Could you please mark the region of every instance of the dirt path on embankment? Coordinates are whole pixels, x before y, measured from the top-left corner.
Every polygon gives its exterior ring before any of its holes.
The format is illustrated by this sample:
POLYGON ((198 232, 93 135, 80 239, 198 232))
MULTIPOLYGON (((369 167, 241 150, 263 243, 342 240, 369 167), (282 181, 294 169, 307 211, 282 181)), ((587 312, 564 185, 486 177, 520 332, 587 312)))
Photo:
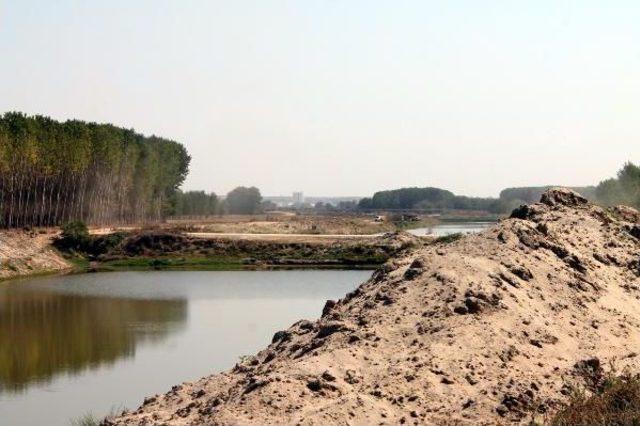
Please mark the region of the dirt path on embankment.
POLYGON ((168 393, 147 398, 141 408, 104 422, 108 425, 359 425, 526 424, 535 414, 552 413, 566 400, 570 383, 581 383, 582 377, 614 362, 618 369, 637 365, 640 344, 640 214, 630 209, 604 210, 567 189, 546 192, 541 203, 516 210, 513 217, 480 234, 451 239, 399 253, 376 272, 371 279, 339 301, 328 301, 318 322, 303 320, 274 335, 272 344, 223 373, 173 387, 168 393))
POLYGON ((56 252, 51 246, 51 238, 54 234, 41 234, 24 231, 2 230, 0 233, 0 280, 20 276, 33 275, 51 272, 62 271, 71 268, 71 265, 56 252))

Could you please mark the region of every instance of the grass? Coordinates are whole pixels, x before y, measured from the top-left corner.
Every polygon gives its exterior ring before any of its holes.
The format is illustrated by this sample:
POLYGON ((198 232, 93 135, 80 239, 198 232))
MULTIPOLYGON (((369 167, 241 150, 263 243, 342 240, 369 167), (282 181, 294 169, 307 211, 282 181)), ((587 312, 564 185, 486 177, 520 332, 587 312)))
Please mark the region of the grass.
POLYGON ((106 416, 100 418, 90 412, 76 418, 71 419, 69 422, 69 426, 99 426, 103 421, 105 419, 116 417, 124 411, 124 409, 121 405, 120 407, 112 407, 109 412, 106 416))
POLYGON ((583 390, 575 392, 567 406, 556 414, 547 424, 551 426, 593 426, 597 425, 640 426, 640 375, 624 375, 623 376, 608 378, 602 389, 593 394, 588 393, 583 390))
POLYGON ((70 426, 99 426, 101 422, 101 419, 99 419, 90 413, 86 414, 70 421, 70 426))

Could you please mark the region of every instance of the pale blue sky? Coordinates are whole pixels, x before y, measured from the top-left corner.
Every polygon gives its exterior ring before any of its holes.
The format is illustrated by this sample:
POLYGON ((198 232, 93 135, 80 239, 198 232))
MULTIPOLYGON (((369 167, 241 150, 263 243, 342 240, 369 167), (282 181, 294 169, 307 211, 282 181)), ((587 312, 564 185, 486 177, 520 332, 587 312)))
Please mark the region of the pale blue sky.
POLYGON ((495 195, 502 187, 554 183, 572 185, 590 184, 614 174, 626 159, 640 162, 640 1, 542 1, 258 0, 196 1, 184 0, 70 1, 0 0, 0 109, 111 123, 183 141, 194 158, 186 187, 224 192, 239 184, 259 186, 265 194, 287 194, 296 189, 314 195, 367 195, 376 190, 405 186, 438 186, 469 195, 495 195))

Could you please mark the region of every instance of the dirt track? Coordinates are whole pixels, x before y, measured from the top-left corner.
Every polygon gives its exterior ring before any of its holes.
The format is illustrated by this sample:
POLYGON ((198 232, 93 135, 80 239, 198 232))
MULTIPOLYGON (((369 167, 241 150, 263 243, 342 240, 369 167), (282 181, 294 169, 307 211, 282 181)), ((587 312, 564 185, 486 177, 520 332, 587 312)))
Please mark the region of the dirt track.
POLYGON ((481 234, 406 251, 380 268, 370 280, 338 302, 328 301, 319 322, 300 321, 287 330, 276 333, 270 346, 226 372, 176 386, 166 394, 147 398, 141 408, 104 423, 111 425, 247 425, 288 424, 313 425, 336 424, 467 424, 526 423, 532 416, 553 413, 566 399, 568 384, 579 384, 584 372, 614 362, 619 369, 636 364, 640 346, 640 214, 630 209, 605 210, 588 204, 583 198, 565 189, 546 192, 541 203, 514 211, 514 217, 481 234))

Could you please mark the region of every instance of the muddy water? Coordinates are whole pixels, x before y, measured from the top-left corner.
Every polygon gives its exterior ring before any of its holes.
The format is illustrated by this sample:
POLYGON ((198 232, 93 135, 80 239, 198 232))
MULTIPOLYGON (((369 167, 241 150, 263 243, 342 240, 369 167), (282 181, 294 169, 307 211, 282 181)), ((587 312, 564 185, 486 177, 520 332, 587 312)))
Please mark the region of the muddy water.
POLYGON ((252 354, 269 343, 274 332, 287 327, 300 318, 318 318, 326 299, 339 298, 368 278, 370 271, 253 271, 231 272, 164 272, 128 272, 51 277, 0 283, 0 425, 68 425, 70 420, 88 413, 101 416, 113 409, 139 406, 144 396, 167 391, 173 385, 231 367, 241 355, 252 354))

